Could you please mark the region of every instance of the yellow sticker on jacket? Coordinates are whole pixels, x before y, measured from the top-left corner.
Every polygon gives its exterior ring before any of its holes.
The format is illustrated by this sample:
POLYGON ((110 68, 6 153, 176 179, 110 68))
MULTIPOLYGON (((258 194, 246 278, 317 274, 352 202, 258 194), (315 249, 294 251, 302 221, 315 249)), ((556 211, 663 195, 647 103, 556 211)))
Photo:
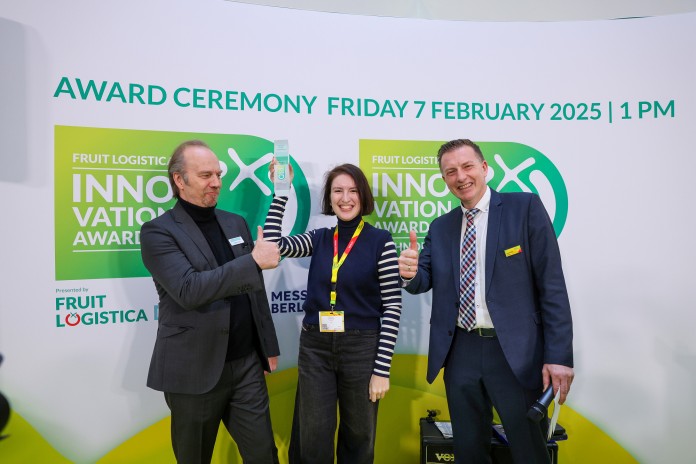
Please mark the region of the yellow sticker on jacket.
POLYGON ((513 255, 518 254, 522 252, 521 246, 518 245, 518 246, 513 247, 505 250, 504 252, 506 257, 509 257, 513 255))

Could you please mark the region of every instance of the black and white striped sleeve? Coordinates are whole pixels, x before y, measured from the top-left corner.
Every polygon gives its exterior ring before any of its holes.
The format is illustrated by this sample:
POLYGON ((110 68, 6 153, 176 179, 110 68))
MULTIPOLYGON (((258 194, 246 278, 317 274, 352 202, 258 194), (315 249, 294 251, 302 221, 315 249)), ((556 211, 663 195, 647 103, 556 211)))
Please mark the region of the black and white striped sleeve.
POLYGON ((313 231, 306 232, 302 234, 293 236, 282 237, 282 222, 288 197, 282 197, 274 196, 267 215, 263 231, 264 239, 270 241, 277 242, 281 256, 292 257, 290 258, 311 256, 313 247, 312 242, 312 237, 313 231))
POLYGON ((390 374, 391 363, 397 340, 399 329, 402 305, 402 299, 396 248, 393 241, 389 241, 385 245, 378 264, 378 273, 383 312, 377 355, 374 365, 373 374, 388 378, 390 374))

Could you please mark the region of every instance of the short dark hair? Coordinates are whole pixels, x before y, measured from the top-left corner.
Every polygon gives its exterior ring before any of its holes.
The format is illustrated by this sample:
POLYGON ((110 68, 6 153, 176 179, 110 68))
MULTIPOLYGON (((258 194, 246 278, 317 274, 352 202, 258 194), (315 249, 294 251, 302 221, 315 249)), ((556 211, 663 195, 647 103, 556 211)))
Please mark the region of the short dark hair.
POLYGON ((177 146, 172 155, 168 164, 168 171, 169 179, 174 198, 179 198, 179 190, 174 180, 174 174, 179 173, 183 178, 185 183, 188 183, 188 177, 185 171, 185 165, 184 152, 186 148, 193 146, 211 149, 206 143, 200 140, 189 140, 183 142, 178 146, 177 146))
POLYGON ((331 205, 331 186, 334 179, 341 174, 349 175, 355 182, 360 202, 360 214, 364 216, 371 214, 374 210, 374 198, 366 176, 360 168, 352 164, 347 163, 335 167, 326 173, 324 186, 322 192, 322 214, 327 215, 335 215, 331 205))
POLYGON ((472 148, 481 162, 485 161, 484 157, 480 148, 478 145, 469 139, 456 139, 445 143, 439 148, 437 155, 437 159, 438 165, 441 170, 441 160, 443 155, 449 152, 459 148, 463 146, 468 146, 472 148))

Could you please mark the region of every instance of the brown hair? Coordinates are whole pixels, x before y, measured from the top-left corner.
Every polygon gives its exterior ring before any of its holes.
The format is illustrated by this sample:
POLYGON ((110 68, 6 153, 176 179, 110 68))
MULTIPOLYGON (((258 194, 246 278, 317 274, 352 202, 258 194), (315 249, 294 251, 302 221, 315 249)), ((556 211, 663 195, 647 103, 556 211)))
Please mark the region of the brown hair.
POLYGON ((326 173, 324 186, 322 192, 322 214, 327 215, 335 215, 331 205, 331 186, 334 179, 341 174, 345 174, 351 177, 355 182, 360 202, 360 214, 365 216, 371 214, 374 210, 374 199, 369 184, 365 175, 360 168, 352 164, 347 163, 335 167, 326 173))
POLYGON ((480 148, 477 144, 472 141, 468 139, 456 139, 445 143, 440 147, 437 154, 437 158, 438 164, 441 170, 441 159, 444 154, 459 148, 463 146, 468 146, 472 148, 481 162, 485 161, 484 157, 480 148))

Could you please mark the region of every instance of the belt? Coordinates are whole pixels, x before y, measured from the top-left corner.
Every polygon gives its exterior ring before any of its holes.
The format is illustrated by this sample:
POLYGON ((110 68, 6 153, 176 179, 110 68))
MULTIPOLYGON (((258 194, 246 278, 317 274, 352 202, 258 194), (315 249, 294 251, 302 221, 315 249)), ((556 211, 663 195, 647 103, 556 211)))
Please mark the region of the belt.
POLYGON ((486 338, 493 338, 498 337, 494 328, 476 328, 469 330, 464 329, 460 327, 457 328, 468 333, 480 336, 486 338))

